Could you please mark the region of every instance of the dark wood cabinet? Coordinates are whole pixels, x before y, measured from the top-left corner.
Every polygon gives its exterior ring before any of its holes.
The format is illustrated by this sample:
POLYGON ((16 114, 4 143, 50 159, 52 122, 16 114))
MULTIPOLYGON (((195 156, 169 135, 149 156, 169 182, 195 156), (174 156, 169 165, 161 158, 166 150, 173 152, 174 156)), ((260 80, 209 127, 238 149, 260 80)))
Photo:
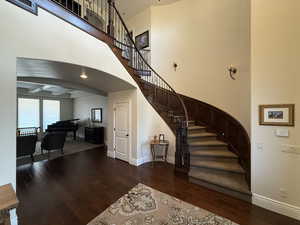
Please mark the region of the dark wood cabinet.
POLYGON ((97 144, 104 144, 104 127, 85 127, 85 141, 90 143, 97 144))

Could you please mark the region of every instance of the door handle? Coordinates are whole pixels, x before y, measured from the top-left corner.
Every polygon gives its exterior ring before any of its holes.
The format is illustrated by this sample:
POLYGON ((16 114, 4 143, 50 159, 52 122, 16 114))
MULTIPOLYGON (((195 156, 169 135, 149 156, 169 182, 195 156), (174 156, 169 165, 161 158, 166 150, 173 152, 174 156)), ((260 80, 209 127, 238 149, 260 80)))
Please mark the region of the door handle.
POLYGON ((127 134, 126 137, 129 137, 129 134, 127 134))

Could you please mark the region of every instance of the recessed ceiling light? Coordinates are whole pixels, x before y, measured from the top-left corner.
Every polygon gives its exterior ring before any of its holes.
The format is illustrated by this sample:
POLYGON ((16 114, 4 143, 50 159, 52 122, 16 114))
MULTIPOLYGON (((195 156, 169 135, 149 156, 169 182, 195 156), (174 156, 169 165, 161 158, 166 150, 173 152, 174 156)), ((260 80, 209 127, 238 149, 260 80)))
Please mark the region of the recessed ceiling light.
POLYGON ((89 78, 88 77, 86 74, 82 74, 81 73, 80 78, 85 79, 89 78))

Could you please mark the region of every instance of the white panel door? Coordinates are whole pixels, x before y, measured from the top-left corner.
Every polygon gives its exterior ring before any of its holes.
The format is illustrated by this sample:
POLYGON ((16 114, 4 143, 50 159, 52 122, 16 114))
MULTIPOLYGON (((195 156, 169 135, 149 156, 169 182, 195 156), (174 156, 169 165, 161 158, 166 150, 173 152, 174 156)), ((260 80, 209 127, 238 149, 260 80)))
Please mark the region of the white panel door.
POLYGON ((128 162, 129 160, 129 103, 119 103, 115 105, 114 128, 114 132, 115 142, 114 140, 115 146, 115 154, 116 158, 123 160, 128 162))

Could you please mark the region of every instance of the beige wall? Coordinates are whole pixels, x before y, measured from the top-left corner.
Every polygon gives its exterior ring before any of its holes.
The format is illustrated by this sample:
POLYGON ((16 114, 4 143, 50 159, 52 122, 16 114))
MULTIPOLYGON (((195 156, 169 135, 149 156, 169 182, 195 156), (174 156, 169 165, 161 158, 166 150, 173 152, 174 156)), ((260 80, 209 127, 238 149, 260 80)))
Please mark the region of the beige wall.
MULTIPOLYGON (((89 124, 91 117, 91 109, 94 108, 102 108, 102 123, 96 123, 93 125, 98 126, 106 127, 107 125, 107 97, 103 96, 90 94, 86 93, 79 97, 75 98, 74 99, 74 103, 73 118, 76 119, 80 119, 79 124, 78 136, 82 138, 84 138, 84 128, 89 125, 89 124)), ((105 132, 106 134, 106 129, 105 132)))
POLYGON ((151 61, 153 66, 171 85, 178 92, 196 98, 216 106, 228 112, 241 121, 248 131, 250 131, 250 75, 249 71, 250 51, 250 0, 182 0, 172 4, 163 6, 152 6, 151 11, 151 61), (233 63, 239 70, 236 81, 231 80, 227 71, 227 67, 233 63), (179 66, 175 73, 173 66, 175 61, 179 66))
POLYGON ((252 47, 252 65, 251 69, 252 73, 252 181, 252 190, 254 194, 254 203, 287 215, 300 219, 300 155, 289 154, 282 152, 283 148, 283 144, 290 144, 300 146, 300 122, 299 124, 300 112, 299 108, 300 100, 300 76, 299 72, 300 48, 300 0, 294 0, 283 1, 279 0, 252 0, 252 33, 251 37, 252 47), (279 128, 289 130, 290 134, 289 138, 275 137, 274 131, 280 127, 258 126, 258 106, 261 104, 296 104, 296 128, 279 128), (258 144, 263 144, 263 150, 256 149, 258 144), (280 189, 286 190, 286 196, 282 195, 280 189))
POLYGON ((127 20, 126 21, 126 25, 128 26, 129 30, 129 31, 133 31, 133 35, 134 37, 138 35, 143 33, 148 30, 150 31, 150 37, 151 35, 151 12, 150 8, 147 8, 133 17, 132 17, 127 20))

